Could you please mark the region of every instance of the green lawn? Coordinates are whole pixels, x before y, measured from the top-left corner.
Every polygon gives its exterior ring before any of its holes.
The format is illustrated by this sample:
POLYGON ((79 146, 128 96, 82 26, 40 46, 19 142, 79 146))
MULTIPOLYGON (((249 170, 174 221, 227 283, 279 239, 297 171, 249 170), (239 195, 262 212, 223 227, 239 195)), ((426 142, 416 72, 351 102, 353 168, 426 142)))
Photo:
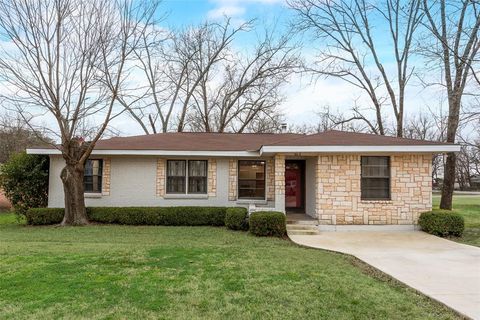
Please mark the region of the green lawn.
POLYGON ((350 257, 325 251, 299 247, 286 240, 253 237, 246 233, 229 231, 224 228, 202 227, 165 227, 93 226, 72 228, 48 227, 26 227, 17 223, 13 214, 0 214, 0 319, 49 318, 159 318, 191 319, 195 318, 218 319, 228 318, 249 319, 320 319, 450 319, 458 317, 444 307, 417 293, 377 273, 350 257))
MULTIPOLYGON (((480 196, 464 196, 458 195, 454 196, 453 209, 464 217, 465 221, 465 230, 464 235, 460 238, 452 238, 451 240, 457 241, 463 243, 480 247, 480 196)), ((433 196, 433 202, 434 208, 438 208, 440 200, 440 196, 433 196)))

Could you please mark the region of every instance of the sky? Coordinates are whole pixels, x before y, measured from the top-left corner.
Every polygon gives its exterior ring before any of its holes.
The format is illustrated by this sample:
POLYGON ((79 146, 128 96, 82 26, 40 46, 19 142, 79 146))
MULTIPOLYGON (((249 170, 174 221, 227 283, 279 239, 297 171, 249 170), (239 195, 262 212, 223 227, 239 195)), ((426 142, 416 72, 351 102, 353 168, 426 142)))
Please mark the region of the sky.
MULTIPOLYGON (((294 19, 292 10, 288 8, 286 0, 163 0, 159 9, 159 16, 163 17, 162 26, 169 29, 183 28, 183 26, 196 25, 205 21, 221 21, 227 16, 231 18, 233 23, 239 23, 256 18, 255 25, 256 29, 234 43, 237 47, 247 47, 255 43, 255 33, 274 26, 276 31, 280 33, 287 30, 288 24, 294 19)), ((314 125, 318 120, 316 113, 322 111, 327 106, 332 110, 348 115, 352 105, 356 102, 367 106, 372 104, 363 92, 342 80, 330 78, 324 78, 312 80, 310 76, 294 75, 284 89, 285 100, 280 107, 284 114, 288 126, 307 124, 314 125)), ((425 87, 421 85, 419 80, 413 77, 406 95, 406 116, 419 113, 420 109, 425 107, 434 108, 439 108, 439 100, 444 94, 441 88, 425 87)), ((121 135, 131 135, 142 134, 142 129, 127 116, 122 116, 115 119, 111 124, 117 129, 121 135)), ((307 59, 313 59, 315 52, 314 48, 315 44, 307 37, 298 37, 303 41, 302 54, 307 59)), ((388 56, 391 46, 386 41, 378 48, 381 56, 388 56)), ((383 60, 387 69, 394 73, 394 65, 387 60, 383 60)), ((380 29, 378 34, 381 40, 384 32, 380 29)))
MULTIPOLYGON (((285 31, 293 20, 293 11, 289 9, 285 0, 163 0, 159 12, 164 18, 162 24, 168 28, 181 28, 182 26, 199 24, 207 20, 211 21, 222 20, 227 16, 231 18, 234 23, 240 23, 252 19, 256 19, 255 26, 259 31, 274 26, 276 31, 281 32, 285 31)), ((313 79, 309 76, 292 76, 284 91, 286 99, 280 107, 286 117, 286 121, 289 126, 308 124, 315 124, 319 118, 315 114, 328 106, 331 110, 348 114, 354 102, 369 105, 369 100, 362 91, 339 79, 313 79)), ((408 93, 407 97, 406 110, 407 115, 418 113, 420 106, 438 107, 438 96, 442 94, 440 90, 432 88, 426 89, 417 82, 408 93)), ((140 128, 126 125, 131 120, 124 118, 119 118, 114 123, 120 130, 121 134, 142 134, 140 128)), ((302 54, 311 58, 314 54, 313 46, 309 45, 309 36, 301 38, 303 43, 302 54)), ((248 33, 246 37, 241 39, 242 43, 236 43, 237 46, 251 44, 255 41, 254 32, 248 33)), ((389 54, 389 47, 385 40, 385 45, 379 48, 380 54, 389 54)), ((412 79, 412 85, 418 80, 412 79)), ((391 67, 393 72, 393 63, 391 67)))

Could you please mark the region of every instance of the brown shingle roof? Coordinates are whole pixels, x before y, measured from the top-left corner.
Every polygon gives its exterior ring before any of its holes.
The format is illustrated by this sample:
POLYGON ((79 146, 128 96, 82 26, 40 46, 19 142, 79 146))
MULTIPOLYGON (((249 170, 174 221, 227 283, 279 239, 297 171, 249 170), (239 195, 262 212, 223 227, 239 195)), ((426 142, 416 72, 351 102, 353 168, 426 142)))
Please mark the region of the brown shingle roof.
POLYGON ((187 151, 253 151, 258 150, 263 146, 363 146, 412 145, 442 145, 445 143, 392 137, 378 135, 337 131, 332 130, 321 133, 309 135, 299 134, 252 134, 246 133, 242 134, 224 133, 164 133, 149 135, 126 137, 117 137, 98 141, 95 150, 164 150, 187 151))
POLYGON ((304 135, 298 138, 292 139, 288 141, 282 141, 272 144, 278 146, 293 146, 291 145, 300 146, 373 146, 380 145, 378 146, 399 145, 444 145, 445 143, 440 142, 423 140, 402 138, 372 134, 348 132, 335 130, 329 130, 318 134, 304 135))
POLYGON ((298 134, 256 134, 208 133, 198 133, 182 132, 180 133, 163 133, 148 135, 125 137, 116 137, 104 140, 99 140, 94 148, 97 150, 164 150, 187 151, 251 151, 258 150, 264 145, 268 145, 306 136, 298 134))

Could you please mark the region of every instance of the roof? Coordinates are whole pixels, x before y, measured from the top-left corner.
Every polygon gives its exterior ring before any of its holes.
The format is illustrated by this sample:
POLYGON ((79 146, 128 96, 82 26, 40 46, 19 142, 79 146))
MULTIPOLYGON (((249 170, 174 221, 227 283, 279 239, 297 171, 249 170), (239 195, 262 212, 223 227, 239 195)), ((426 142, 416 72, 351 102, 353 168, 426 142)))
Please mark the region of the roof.
MULTIPOLYGON (((254 156, 282 152, 299 152, 303 153, 316 152, 449 152, 460 151, 458 145, 439 142, 383 136, 371 134, 347 132, 333 130, 315 134, 303 134, 281 133, 277 134, 249 133, 195 133, 191 132, 169 133, 124 137, 116 137, 98 141, 92 154, 145 155, 181 155, 254 156)), ((49 154, 60 153, 55 149, 45 149, 33 148, 26 150, 30 153, 38 153, 49 154)))
POLYGON ((181 132, 177 133, 160 133, 156 134, 126 137, 116 137, 98 141, 95 148, 101 150, 181 150, 204 151, 254 151, 258 150, 264 145, 270 145, 283 142, 291 141, 306 136, 301 134, 292 134, 288 133, 284 134, 259 134, 247 133, 243 134, 225 133, 204 133, 181 132))

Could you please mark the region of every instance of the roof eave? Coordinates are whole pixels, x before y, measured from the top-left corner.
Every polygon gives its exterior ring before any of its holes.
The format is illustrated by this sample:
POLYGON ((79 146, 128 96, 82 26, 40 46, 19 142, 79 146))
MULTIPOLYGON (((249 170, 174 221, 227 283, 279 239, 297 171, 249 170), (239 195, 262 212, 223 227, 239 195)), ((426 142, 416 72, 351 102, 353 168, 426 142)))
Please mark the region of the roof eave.
MULTIPOLYGON (((187 150, 112 150, 93 149, 92 155, 114 155, 147 156, 181 156, 222 157, 255 157, 278 153, 433 153, 460 152, 461 145, 451 144, 452 145, 445 144, 443 145, 408 145, 368 146, 262 146, 259 151, 249 150, 251 151, 219 151, 199 150, 195 151, 187 150)), ((61 151, 57 149, 46 148, 44 149, 27 149, 27 154, 61 155, 61 151)))
MULTIPOLYGON (((179 150, 111 150, 94 149, 92 152, 92 156, 99 155, 139 156, 187 156, 210 157, 256 157, 260 156, 259 151, 211 151, 205 150, 203 151, 179 150)), ((26 149, 27 154, 52 155, 61 155, 61 151, 57 149, 50 149, 26 149)))
POLYGON ((449 145, 445 144, 443 145, 393 145, 383 146, 379 145, 365 146, 357 146, 353 145, 343 146, 339 145, 331 146, 263 146, 260 150, 260 155, 280 153, 385 153, 433 153, 456 152, 460 151, 461 146, 455 144, 449 145))

